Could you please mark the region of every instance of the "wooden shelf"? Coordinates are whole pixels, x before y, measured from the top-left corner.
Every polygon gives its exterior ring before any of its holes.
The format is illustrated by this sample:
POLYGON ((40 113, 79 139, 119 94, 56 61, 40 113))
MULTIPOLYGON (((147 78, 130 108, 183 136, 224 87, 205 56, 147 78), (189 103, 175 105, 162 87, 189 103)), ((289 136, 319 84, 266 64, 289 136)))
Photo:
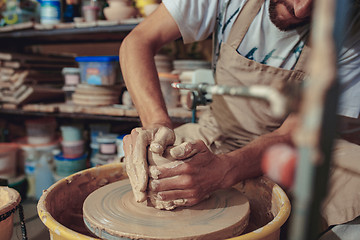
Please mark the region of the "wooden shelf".
MULTIPOLYGON (((2 108, 0 108, 0 115, 6 116, 7 115, 16 115, 39 116, 49 116, 67 118, 94 119, 104 120, 119 121, 140 122, 136 109, 127 109, 121 105, 107 106, 96 107, 90 106, 85 106, 62 103, 54 103, 52 104, 27 104, 21 107, 16 107, 12 105, 3 104, 2 108)), ((191 122, 192 112, 183 108, 179 107, 180 108, 173 108, 168 110, 170 116, 174 122, 181 123, 191 122)))
MULTIPOLYGON (((0 44, 5 51, 23 53, 26 47, 34 44, 39 45, 82 43, 104 42, 119 41, 123 40, 125 37, 142 19, 133 19, 130 21, 112 23, 114 22, 98 21, 88 25, 70 24, 60 24, 49 29, 36 23, 30 23, 18 24, 9 27, 7 26, 0 29, 0 44)), ((62 103, 49 103, 45 104, 28 104, 22 105, 0 104, 0 117, 10 119, 19 116, 27 117, 40 116, 52 116, 56 118, 66 118, 113 121, 119 121, 140 123, 138 115, 135 109, 127 109, 118 105, 97 107, 74 105, 62 103)), ((168 109, 170 116, 175 123, 184 123, 192 121, 192 112, 183 108, 168 109)))
POLYGON ((138 23, 125 23, 121 24, 108 24, 110 25, 102 24, 98 24, 94 26, 90 27, 76 27, 75 25, 71 27, 62 28, 44 29, 40 29, 36 28, 36 24, 25 26, 27 27, 22 29, 20 28, 7 31, 3 28, 2 32, 0 28, 0 43, 12 42, 13 44, 15 40, 15 42, 23 45, 25 44, 58 43, 91 42, 105 42, 113 40, 122 40, 138 23))

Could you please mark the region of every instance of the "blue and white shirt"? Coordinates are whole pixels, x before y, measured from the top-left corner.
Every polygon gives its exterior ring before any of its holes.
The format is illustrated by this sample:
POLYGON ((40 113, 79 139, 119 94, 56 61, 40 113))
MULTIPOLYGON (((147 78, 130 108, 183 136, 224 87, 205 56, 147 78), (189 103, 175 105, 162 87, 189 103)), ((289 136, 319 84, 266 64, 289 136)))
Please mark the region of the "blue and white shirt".
MULTIPOLYGON (((214 42, 213 65, 215 70, 222 42, 226 42, 233 24, 238 15, 241 11, 247 0, 162 0, 165 6, 173 17, 176 22, 183 37, 184 43, 189 43, 204 40, 214 33, 214 42)), ((265 0, 264 4, 250 26, 248 31, 237 50, 241 55, 250 59, 264 64, 289 70, 293 69, 299 57, 309 32, 308 25, 295 30, 285 31, 281 31, 271 22, 268 11, 270 0, 265 0)), ((341 93, 338 112, 341 115, 356 118, 359 116, 360 108, 360 31, 348 39, 347 38, 339 58, 339 74, 341 78, 341 93)), ((360 19, 360 12, 352 22, 354 23, 360 19)))

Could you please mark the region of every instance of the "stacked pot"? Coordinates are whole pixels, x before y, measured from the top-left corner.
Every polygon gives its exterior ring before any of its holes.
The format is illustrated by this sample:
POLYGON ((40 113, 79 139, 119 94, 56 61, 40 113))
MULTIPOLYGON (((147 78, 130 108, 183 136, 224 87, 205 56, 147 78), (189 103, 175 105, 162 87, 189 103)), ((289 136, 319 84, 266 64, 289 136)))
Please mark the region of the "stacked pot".
POLYGON ((56 169, 56 175, 61 178, 82 170, 86 168, 87 155, 85 152, 85 142, 83 138, 83 131, 80 126, 72 125, 64 125, 60 127, 62 136, 61 146, 62 152, 54 156, 55 163, 56 169))

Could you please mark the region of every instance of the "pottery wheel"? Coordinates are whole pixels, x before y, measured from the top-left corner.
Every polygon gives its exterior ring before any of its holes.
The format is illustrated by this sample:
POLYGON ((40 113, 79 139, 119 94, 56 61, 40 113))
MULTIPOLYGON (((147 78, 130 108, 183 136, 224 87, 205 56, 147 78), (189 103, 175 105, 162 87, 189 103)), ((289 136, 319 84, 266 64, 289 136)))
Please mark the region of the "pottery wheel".
POLYGON ((102 187, 90 194, 86 199, 83 206, 83 216, 85 224, 91 232, 103 239, 122 239, 126 238, 143 239, 222 239, 238 235, 243 232, 248 222, 250 211, 249 203, 246 197, 236 189, 232 188, 215 192, 210 198, 192 207, 177 208, 171 211, 159 210, 141 203, 137 203, 134 198, 129 180, 125 179, 102 187))

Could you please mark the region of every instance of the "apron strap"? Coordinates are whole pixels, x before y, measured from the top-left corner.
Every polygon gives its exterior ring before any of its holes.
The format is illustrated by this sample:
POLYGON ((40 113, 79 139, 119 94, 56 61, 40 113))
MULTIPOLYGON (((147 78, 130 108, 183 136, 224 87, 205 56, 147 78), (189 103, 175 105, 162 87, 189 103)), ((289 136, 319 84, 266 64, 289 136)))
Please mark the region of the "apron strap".
MULTIPOLYGON (((251 24, 261 8, 265 0, 248 0, 245 4, 241 11, 242 11, 246 14, 241 14, 239 13, 237 18, 234 23, 229 35, 227 43, 233 47, 233 48, 237 49, 245 36, 251 24)), ((304 71, 305 69, 307 60, 311 49, 309 45, 309 36, 306 42, 297 62, 293 70, 297 70, 304 71)))
POLYGON ((241 11, 245 13, 246 14, 243 14, 239 13, 237 18, 234 23, 230 32, 227 43, 233 47, 233 48, 237 49, 243 39, 255 17, 258 13, 262 6, 264 2, 264 0, 248 0, 245 4, 241 11))
POLYGON ((303 48, 301 52, 298 60, 296 64, 295 65, 294 70, 299 70, 305 72, 306 67, 309 54, 310 54, 311 48, 309 45, 310 40, 309 42, 310 37, 308 36, 311 34, 307 34, 307 39, 303 48))

